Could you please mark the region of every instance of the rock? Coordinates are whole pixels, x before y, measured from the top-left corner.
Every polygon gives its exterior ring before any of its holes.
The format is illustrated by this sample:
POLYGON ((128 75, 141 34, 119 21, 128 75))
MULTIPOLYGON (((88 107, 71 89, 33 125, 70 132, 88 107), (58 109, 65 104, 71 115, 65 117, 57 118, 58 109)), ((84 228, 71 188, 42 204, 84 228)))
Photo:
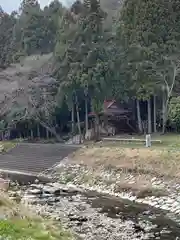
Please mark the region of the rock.
POLYGON ((6 180, 2 178, 0 178, 0 189, 4 191, 8 191, 10 184, 10 180, 6 180))
POLYGON ((178 209, 174 212, 179 215, 180 213, 180 209, 178 209))
POLYGON ((55 189, 56 187, 57 190, 61 190, 62 191, 63 189, 64 192, 69 190, 68 189, 67 185, 62 184, 58 183, 49 183, 51 184, 47 184, 46 186, 51 187, 55 189))
POLYGON ((180 205, 179 204, 176 200, 173 204, 172 202, 172 206, 171 204, 172 208, 175 208, 180 205))
POLYGON ((58 187, 49 186, 45 185, 47 186, 44 186, 42 190, 43 190, 43 193, 47 194, 51 194, 60 195, 60 188, 59 187, 57 188, 58 187))
POLYGON ((64 193, 66 193, 75 194, 79 192, 82 192, 82 189, 79 188, 75 185, 71 184, 63 185, 65 184, 53 183, 52 184, 48 184, 48 186, 55 188, 58 190, 60 190, 61 193, 59 194, 64 193))
POLYGON ((38 195, 42 194, 42 190, 40 189, 29 189, 28 192, 29 194, 38 195))
POLYGON ((34 204, 38 202, 38 200, 36 196, 37 195, 30 194, 32 195, 28 194, 25 194, 22 199, 22 203, 27 204, 34 204))
POLYGON ((33 190, 34 188, 37 189, 41 189, 45 186, 42 184, 31 184, 30 186, 33 190))
POLYGON ((149 205, 154 206, 158 203, 156 202, 149 202, 149 205))
POLYGON ((88 220, 89 219, 85 216, 81 216, 68 214, 70 215, 68 216, 70 221, 76 221, 83 222, 87 222, 88 220))
POLYGON ((37 179, 34 181, 36 185, 37 184, 39 183, 39 179, 37 179))
POLYGON ((151 182, 153 182, 157 180, 157 178, 155 177, 151 179, 151 182))
POLYGON ((41 196, 41 198, 46 199, 50 198, 48 197, 53 197, 55 195, 50 193, 45 193, 43 192, 41 196))
POLYGON ((175 201, 171 198, 167 198, 166 202, 169 204, 175 203, 173 202, 175 201))
POLYGON ((169 210, 169 206, 168 205, 164 205, 160 207, 164 210, 169 210))
POLYGON ((16 187, 17 183, 15 182, 10 182, 10 186, 12 187, 16 187))

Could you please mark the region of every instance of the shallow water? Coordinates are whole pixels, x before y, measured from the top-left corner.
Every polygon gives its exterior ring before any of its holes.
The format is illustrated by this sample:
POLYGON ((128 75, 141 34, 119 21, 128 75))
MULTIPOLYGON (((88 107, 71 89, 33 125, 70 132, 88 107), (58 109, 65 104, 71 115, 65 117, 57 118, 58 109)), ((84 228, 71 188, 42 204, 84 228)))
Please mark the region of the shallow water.
POLYGON ((111 196, 97 194, 96 192, 88 192, 84 194, 84 199, 94 208, 100 209, 99 212, 104 213, 109 217, 114 218, 120 218, 126 220, 130 220, 135 223, 135 227, 137 231, 147 231, 138 227, 138 221, 151 222, 155 226, 152 231, 154 236, 148 239, 172 240, 176 240, 180 239, 180 223, 179 225, 180 220, 176 217, 173 221, 168 212, 156 209, 151 206, 143 204, 133 203, 133 202, 115 197, 109 197, 111 196))
POLYGON ((85 235, 80 239, 96 240, 105 239, 109 240, 108 235, 106 238, 106 232, 112 231, 111 239, 123 239, 118 237, 117 231, 121 232, 121 229, 126 228, 126 237, 130 228, 130 237, 127 239, 145 239, 176 240, 180 239, 180 217, 169 213, 166 211, 160 210, 148 205, 137 203, 108 195, 98 193, 94 191, 88 191, 80 192, 76 191, 59 191, 56 195, 42 193, 36 196, 37 198, 37 203, 43 206, 44 204, 46 210, 51 217, 54 213, 61 221, 65 215, 66 222, 71 225, 67 225, 78 233, 85 235), (105 224, 100 226, 100 231, 98 226, 102 219, 105 224), (94 232, 94 234, 91 229, 91 225, 94 232), (82 216, 84 220, 82 222, 82 216), (139 238, 136 238, 138 234, 139 238), (146 235, 146 238, 142 237, 146 235))

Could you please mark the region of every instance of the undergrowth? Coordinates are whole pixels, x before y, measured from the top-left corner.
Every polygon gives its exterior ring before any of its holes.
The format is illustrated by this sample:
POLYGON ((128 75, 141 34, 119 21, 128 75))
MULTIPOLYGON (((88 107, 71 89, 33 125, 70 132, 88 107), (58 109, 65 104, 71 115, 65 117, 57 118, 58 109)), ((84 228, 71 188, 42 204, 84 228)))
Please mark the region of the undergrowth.
POLYGON ((0 235, 1 239, 16 240, 68 240, 72 239, 72 238, 71 234, 67 231, 63 230, 61 226, 55 227, 56 226, 50 224, 43 221, 42 222, 38 220, 22 219, 11 219, 9 220, 0 220, 0 235))

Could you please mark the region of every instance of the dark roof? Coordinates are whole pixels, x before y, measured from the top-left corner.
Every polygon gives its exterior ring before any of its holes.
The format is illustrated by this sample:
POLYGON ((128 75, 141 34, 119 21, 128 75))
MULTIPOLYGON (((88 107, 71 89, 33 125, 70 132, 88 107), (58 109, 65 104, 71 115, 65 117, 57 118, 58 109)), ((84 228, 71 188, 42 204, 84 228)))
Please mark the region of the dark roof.
MULTIPOLYGON (((124 107, 123 104, 120 104, 118 103, 114 100, 105 100, 103 104, 103 111, 102 109, 101 114, 110 115, 108 116, 115 115, 123 115, 128 114, 132 112, 131 110, 124 107)), ((91 113, 90 111, 89 116, 93 116, 95 115, 92 111, 91 113)))

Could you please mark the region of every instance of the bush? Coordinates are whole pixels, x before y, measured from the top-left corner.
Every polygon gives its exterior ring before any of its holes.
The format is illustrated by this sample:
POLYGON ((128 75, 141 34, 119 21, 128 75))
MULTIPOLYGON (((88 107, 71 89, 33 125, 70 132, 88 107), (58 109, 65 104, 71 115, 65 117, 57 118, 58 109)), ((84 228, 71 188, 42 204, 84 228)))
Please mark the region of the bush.
POLYGON ((168 118, 169 124, 170 124, 172 128, 176 128, 174 129, 179 132, 180 130, 180 97, 172 97, 170 101, 168 114, 168 118))

